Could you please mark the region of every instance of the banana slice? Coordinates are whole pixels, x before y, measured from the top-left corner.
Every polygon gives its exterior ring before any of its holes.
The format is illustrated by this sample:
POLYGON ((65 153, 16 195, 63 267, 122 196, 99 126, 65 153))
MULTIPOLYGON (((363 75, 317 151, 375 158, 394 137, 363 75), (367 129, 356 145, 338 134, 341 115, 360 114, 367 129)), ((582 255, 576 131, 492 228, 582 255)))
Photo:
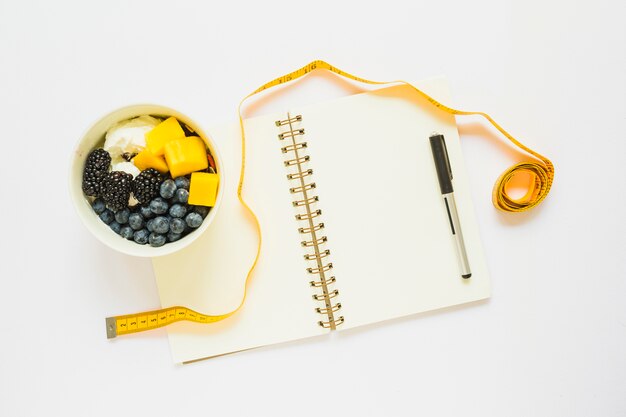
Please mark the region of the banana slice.
POLYGON ((112 171, 122 171, 132 175, 134 179, 138 174, 139 176, 140 171, 132 162, 128 162, 124 161, 122 162, 118 162, 113 164, 112 167, 112 171))
POLYGON ((145 148, 146 144, 145 139, 145 134, 162 122, 159 119, 146 115, 123 121, 118 123, 108 130, 105 137, 104 149, 111 155, 113 166, 117 163, 125 162, 124 154, 134 155, 138 153, 145 148))

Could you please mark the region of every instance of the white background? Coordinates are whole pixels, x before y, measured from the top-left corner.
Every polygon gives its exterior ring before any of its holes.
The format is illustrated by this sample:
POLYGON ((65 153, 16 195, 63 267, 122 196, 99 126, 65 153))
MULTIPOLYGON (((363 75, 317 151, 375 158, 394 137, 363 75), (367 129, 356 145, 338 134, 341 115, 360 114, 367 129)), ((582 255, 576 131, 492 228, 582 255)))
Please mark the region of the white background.
MULTIPOLYGON (((378 4, 329 2, 210 2, 120 1, 0 1, 0 277, 2 284, 0 331, 0 416, 78 415, 317 415, 530 416, 626 416, 626 233, 624 180, 626 95, 625 11, 624 2, 474 1, 382 2, 378 4), (137 102, 154 102, 176 108, 206 127, 234 119, 238 100, 262 83, 319 57, 369 79, 418 79, 444 73, 449 78, 455 107, 484 110, 531 147, 553 158, 557 178, 548 199, 537 209, 523 214, 502 214, 490 205, 491 186, 501 171, 524 156, 510 149, 481 119, 458 118, 472 189, 493 284, 493 297, 488 302, 422 315, 324 338, 259 349, 184 366, 172 364, 164 330, 106 341, 104 327, 105 316, 155 308, 159 303, 149 261, 120 255, 97 242, 80 223, 68 197, 67 176, 72 147, 89 124, 113 108, 137 102)), ((306 100, 318 100, 352 92, 341 82, 319 75, 304 83, 306 100)))

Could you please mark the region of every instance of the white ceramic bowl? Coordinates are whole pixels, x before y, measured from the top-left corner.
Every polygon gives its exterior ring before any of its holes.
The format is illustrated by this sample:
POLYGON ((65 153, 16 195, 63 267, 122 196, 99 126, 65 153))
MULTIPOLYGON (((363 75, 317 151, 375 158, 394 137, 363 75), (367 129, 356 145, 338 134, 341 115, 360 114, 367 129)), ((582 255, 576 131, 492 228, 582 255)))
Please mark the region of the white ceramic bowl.
POLYGON ((141 104, 120 108, 104 116, 91 126, 78 142, 73 152, 70 173, 70 193, 75 207, 82 221, 89 230, 102 242, 113 249, 126 254, 141 257, 157 257, 173 253, 182 249, 190 244, 207 230, 214 218, 222 200, 224 186, 222 159, 213 141, 195 122, 177 111, 160 105, 141 104), (160 247, 152 247, 148 244, 140 245, 131 240, 126 240, 111 230, 109 226, 102 222, 94 211, 82 190, 82 175, 87 156, 92 149, 102 146, 104 142, 104 137, 108 129, 117 123, 141 115, 151 115, 161 117, 173 116, 193 129, 205 142, 215 161, 217 173, 221 176, 215 205, 204 220, 201 226, 176 242, 167 243, 160 247))

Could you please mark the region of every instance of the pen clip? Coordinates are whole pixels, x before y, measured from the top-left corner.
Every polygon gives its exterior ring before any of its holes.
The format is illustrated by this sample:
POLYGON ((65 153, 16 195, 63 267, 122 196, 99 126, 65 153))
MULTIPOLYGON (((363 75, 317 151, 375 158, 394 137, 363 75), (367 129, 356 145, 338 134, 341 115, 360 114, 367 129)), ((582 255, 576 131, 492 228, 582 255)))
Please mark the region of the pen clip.
POLYGON ((443 144, 444 152, 445 153, 446 165, 447 165, 450 178, 451 179, 453 179, 453 176, 450 162, 446 144, 445 139, 443 135, 441 135, 441 139, 443 144))

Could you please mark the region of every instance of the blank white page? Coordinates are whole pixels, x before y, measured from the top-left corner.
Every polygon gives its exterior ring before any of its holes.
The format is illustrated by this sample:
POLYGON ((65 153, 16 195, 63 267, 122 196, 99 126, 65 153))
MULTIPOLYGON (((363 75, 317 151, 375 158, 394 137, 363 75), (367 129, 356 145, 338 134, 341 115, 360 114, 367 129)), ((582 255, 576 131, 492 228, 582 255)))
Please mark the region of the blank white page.
MULTIPOLYGON (((318 195, 328 241, 325 246, 332 252, 333 274, 336 278, 345 322, 338 329, 343 329, 486 298, 490 295, 489 278, 469 190, 469 186, 454 117, 435 108, 406 86, 396 86, 364 94, 348 97, 301 111, 318 195), (461 278, 457 255, 430 148, 429 136, 434 131, 442 133, 445 138, 454 177, 453 182, 460 220, 468 253, 472 277, 466 280, 461 278)), ((449 102, 446 81, 440 78, 419 83, 426 91, 444 102, 449 102)))

